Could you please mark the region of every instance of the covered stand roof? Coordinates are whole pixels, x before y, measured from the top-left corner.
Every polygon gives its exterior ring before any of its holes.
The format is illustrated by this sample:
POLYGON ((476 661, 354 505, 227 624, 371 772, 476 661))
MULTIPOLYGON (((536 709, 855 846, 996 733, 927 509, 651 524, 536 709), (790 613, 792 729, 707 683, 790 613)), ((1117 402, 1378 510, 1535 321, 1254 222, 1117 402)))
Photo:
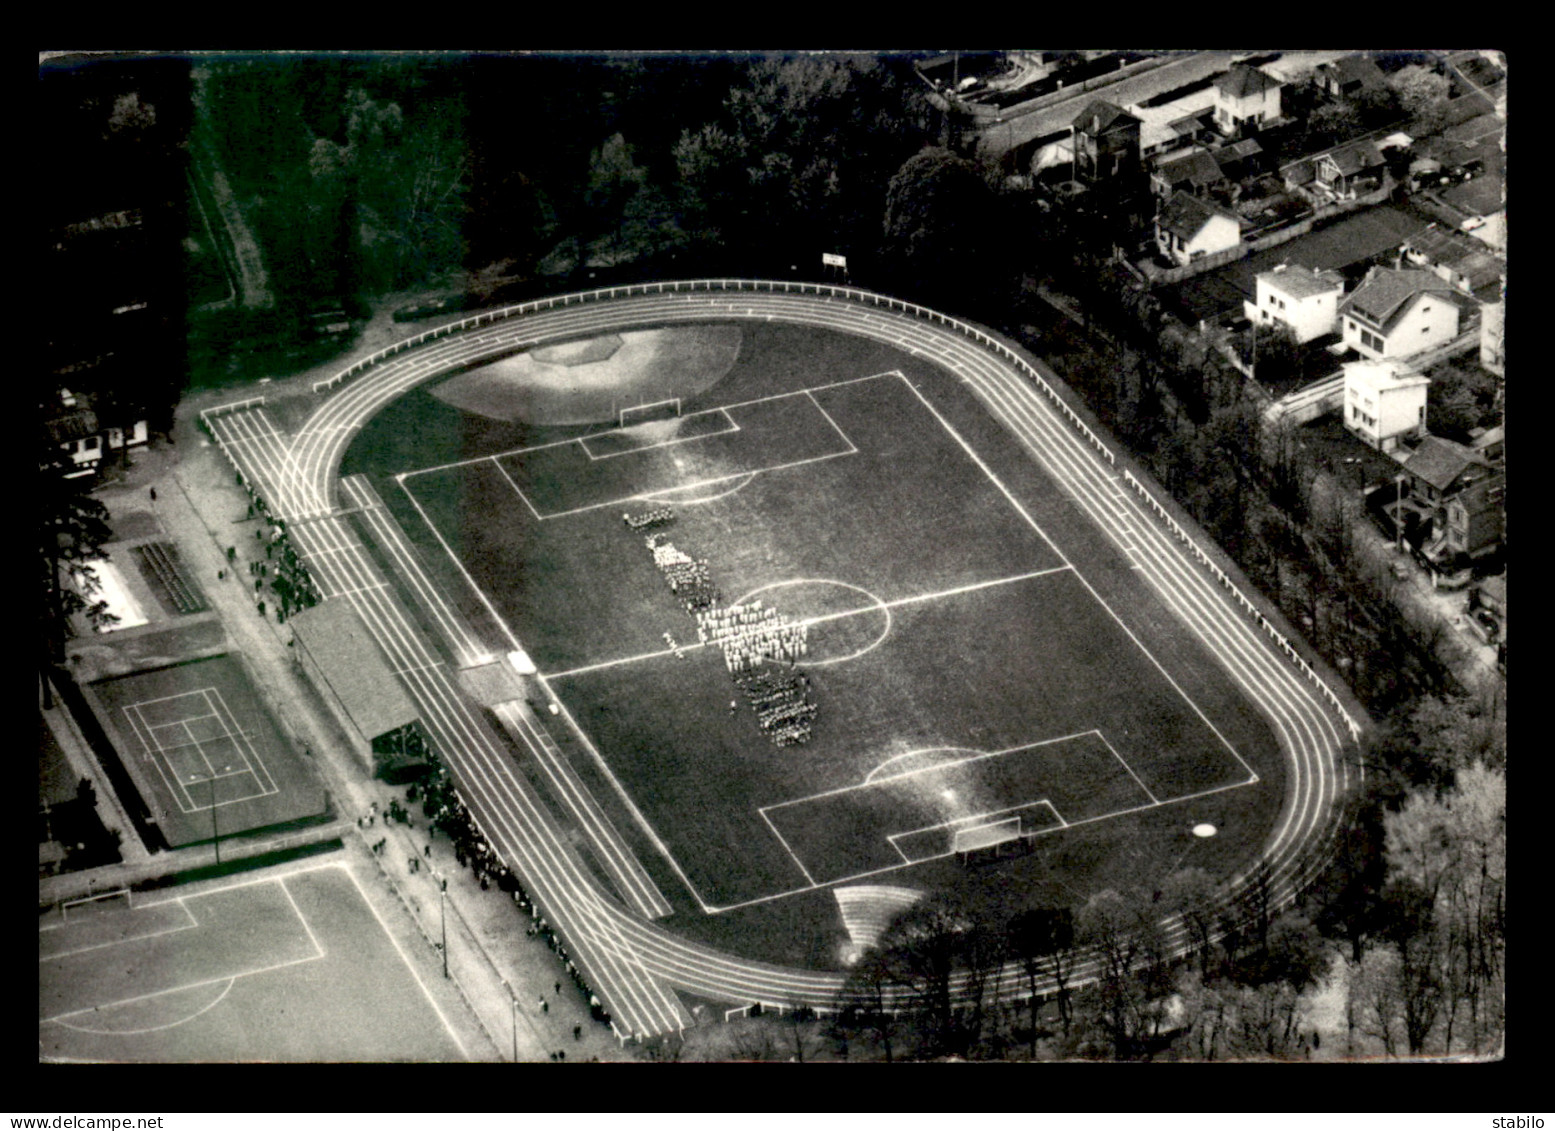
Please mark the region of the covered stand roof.
POLYGON ((294 614, 288 620, 299 644, 303 646, 359 731, 370 740, 418 720, 419 714, 378 650, 360 619, 346 600, 334 599, 294 614))

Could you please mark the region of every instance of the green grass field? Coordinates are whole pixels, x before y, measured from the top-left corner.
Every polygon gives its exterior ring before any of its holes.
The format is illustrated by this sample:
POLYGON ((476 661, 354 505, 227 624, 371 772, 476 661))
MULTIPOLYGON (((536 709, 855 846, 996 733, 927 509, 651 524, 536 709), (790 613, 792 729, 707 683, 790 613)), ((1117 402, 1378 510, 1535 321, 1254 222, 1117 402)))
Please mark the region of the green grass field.
POLYGON ((119 900, 79 906, 39 932, 40 1055, 49 1059, 137 1062, 463 1061, 469 1054, 429 996, 345 866, 325 865, 259 880, 222 881, 187 892, 137 894, 133 908, 119 900))
POLYGON ((680 429, 505 431, 463 421, 457 455, 445 435, 421 457, 390 435, 374 453, 372 428, 353 456, 355 470, 373 467, 401 522, 472 610, 479 607, 466 575, 508 624, 599 752, 591 771, 601 791, 622 790, 652 826, 704 911, 749 906, 862 876, 898 883, 944 883, 952 833, 1015 812, 1054 858, 1083 842, 1096 862, 1129 858, 1106 839, 1141 835, 1174 802, 1254 788, 1252 838, 1278 802, 1257 780, 1271 771, 1272 744, 1220 669, 1168 621, 1134 577, 1095 557, 1110 552, 1053 483, 967 397, 921 361, 854 339, 787 328, 749 328, 739 363, 725 380, 685 406, 680 429), (693 647, 676 657, 663 638, 695 646, 695 626, 654 567, 641 535, 627 530, 621 516, 676 498, 677 518, 663 533, 693 557, 705 558, 726 602, 758 597, 796 620, 814 619, 806 661, 821 709, 811 743, 775 748, 746 709, 728 710, 735 689, 716 650, 693 647), (455 567, 421 516, 458 556, 455 567))

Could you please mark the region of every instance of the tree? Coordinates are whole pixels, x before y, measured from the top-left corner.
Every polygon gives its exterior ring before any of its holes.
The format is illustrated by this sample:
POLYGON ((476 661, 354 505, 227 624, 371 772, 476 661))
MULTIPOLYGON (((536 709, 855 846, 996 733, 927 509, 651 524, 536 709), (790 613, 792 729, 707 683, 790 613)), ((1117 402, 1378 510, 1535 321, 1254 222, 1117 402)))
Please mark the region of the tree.
POLYGON ((926 148, 905 162, 889 182, 882 237, 883 254, 910 292, 929 302, 965 308, 969 293, 975 296, 1004 285, 1007 266, 999 250, 1005 246, 997 231, 998 201, 974 165, 942 148, 926 148))
POLYGON ((1165 959, 1166 948, 1152 902, 1136 893, 1126 895, 1107 888, 1091 897, 1080 911, 1077 924, 1081 940, 1095 951, 1099 964, 1096 981, 1086 994, 1095 1022, 1105 1032, 1114 1058, 1121 1061, 1143 1055, 1161 1031, 1172 983, 1165 959))
POLYGON ((1388 80, 1389 86, 1396 96, 1401 109, 1412 118, 1416 128, 1433 133, 1444 122, 1451 83, 1446 77, 1423 65, 1412 64, 1402 68, 1388 80))
POLYGON ((1026 976, 1029 998, 1031 1031, 1030 1044, 1032 1056, 1036 1055, 1037 1023, 1039 998, 1037 987, 1039 978, 1052 978, 1063 1028, 1066 1033, 1070 1030, 1072 1009, 1069 984, 1076 962, 1074 915, 1069 908, 1038 907, 1020 913, 1008 923, 1009 948, 1019 961, 1026 976))
POLYGON ((103 547, 112 537, 108 508, 65 475, 73 465, 59 449, 47 449, 37 482, 39 514, 37 550, 40 586, 38 656, 46 706, 52 702, 47 673, 64 662, 70 616, 81 612, 95 628, 107 627, 118 622, 118 617, 110 612, 107 602, 99 597, 94 563, 109 559, 103 547))

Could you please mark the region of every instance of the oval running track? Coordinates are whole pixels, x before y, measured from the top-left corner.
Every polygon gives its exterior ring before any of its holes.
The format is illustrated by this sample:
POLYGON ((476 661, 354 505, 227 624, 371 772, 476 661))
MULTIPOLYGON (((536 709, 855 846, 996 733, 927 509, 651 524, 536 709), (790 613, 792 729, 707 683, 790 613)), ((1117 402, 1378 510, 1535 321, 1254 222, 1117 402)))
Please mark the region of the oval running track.
MULTIPOLYGON (((1251 883, 1263 884, 1276 907, 1291 901, 1330 859, 1339 799, 1350 783, 1352 741, 1360 731, 1333 694, 1233 589, 1130 477, 1119 475, 1114 454, 1081 421, 1028 359, 977 328, 925 308, 857 289, 746 280, 703 280, 623 287, 531 303, 448 323, 357 363, 315 390, 338 388, 289 439, 251 402, 202 414, 208 428, 287 529, 325 598, 350 600, 417 704, 481 831, 555 925, 624 1039, 683 1029, 690 1021, 674 989, 737 1005, 835 1007, 846 976, 750 961, 679 937, 654 921, 668 905, 627 860, 610 869, 617 890, 607 890, 571 848, 561 825, 512 765, 510 755, 463 695, 446 661, 419 630, 344 517, 373 505, 352 482, 340 483, 337 470, 347 447, 367 421, 402 394, 451 370, 524 346, 645 326, 707 321, 768 320, 822 328, 886 343, 935 363, 961 380, 1102 530, 1127 552, 1158 595, 1221 661, 1273 726, 1284 757, 1288 788, 1280 816, 1259 860, 1218 889, 1216 910, 1233 908, 1251 883)), ((398 564, 462 665, 489 655, 405 553, 398 564)), ((999 972, 995 992, 1012 1000, 1030 992, 1024 972, 1012 963, 999 972)), ((1182 915, 1161 923, 1174 953, 1188 951, 1192 936, 1182 915)), ((544 765, 543 739, 531 725, 510 719, 530 754, 544 765)), ((1094 977, 1100 960, 1089 954, 1078 963, 1072 986, 1094 977)))

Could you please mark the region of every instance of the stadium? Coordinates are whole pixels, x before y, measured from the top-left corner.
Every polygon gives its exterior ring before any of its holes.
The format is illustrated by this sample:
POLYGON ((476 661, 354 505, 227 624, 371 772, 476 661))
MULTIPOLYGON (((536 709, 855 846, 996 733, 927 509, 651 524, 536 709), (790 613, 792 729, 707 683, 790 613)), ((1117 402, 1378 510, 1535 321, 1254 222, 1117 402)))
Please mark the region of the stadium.
MULTIPOLYGON (((865 291, 812 284, 711 280, 616 288, 483 313, 424 332, 321 382, 308 415, 289 420, 258 398, 207 411, 203 423, 289 535, 324 600, 345 602, 375 641, 487 840, 550 920, 623 1040, 684 1029, 694 1008, 835 1008, 850 966, 898 913, 931 894, 953 894, 1006 919, 1031 906, 1076 905, 1105 887, 1146 886, 1189 866, 1215 875, 1227 906, 1255 878, 1284 903, 1323 865, 1351 766, 1358 718, 1219 553, 1089 422, 1059 381, 1011 343, 948 316, 865 291)), ((1014 966, 997 981, 1005 997, 1030 992, 1014 966)), ((1183 924, 1167 921, 1168 937, 1186 946, 1183 924)))

